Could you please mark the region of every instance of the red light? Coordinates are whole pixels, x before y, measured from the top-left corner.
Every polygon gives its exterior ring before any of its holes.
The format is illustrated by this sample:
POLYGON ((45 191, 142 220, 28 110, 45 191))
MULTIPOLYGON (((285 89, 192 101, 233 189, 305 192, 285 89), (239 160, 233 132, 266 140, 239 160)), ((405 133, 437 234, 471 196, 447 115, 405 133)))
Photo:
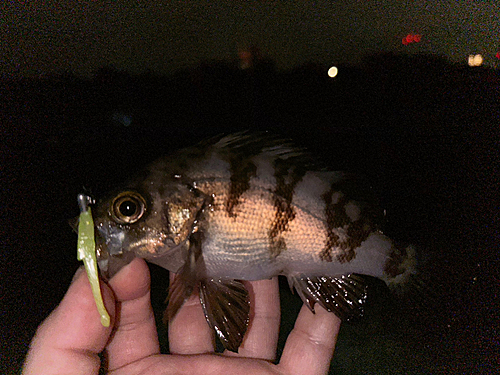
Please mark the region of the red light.
POLYGON ((421 34, 408 34, 402 39, 402 43, 403 45, 407 45, 415 42, 416 43, 420 42, 422 37, 421 34))
POLYGON ((497 52, 495 56, 496 56, 497 59, 500 59, 500 51, 498 52, 497 52))

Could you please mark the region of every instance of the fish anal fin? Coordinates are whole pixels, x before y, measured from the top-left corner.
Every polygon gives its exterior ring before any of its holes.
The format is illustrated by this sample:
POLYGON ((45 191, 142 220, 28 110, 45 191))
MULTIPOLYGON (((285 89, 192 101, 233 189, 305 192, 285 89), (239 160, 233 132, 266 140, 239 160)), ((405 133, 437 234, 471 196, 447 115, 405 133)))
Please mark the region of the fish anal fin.
POLYGON ((226 349, 236 353, 242 342, 248 326, 249 320, 250 305, 248 292, 244 285, 239 281, 231 279, 208 279, 200 281, 199 292, 200 301, 207 321, 209 325, 215 332, 226 349))
POLYGON ((356 274, 343 275, 335 277, 316 276, 312 277, 301 274, 288 275, 289 282, 297 291, 302 300, 314 314, 314 304, 317 303, 328 311, 335 313, 341 320, 348 320, 363 315, 363 310, 366 297, 366 284, 361 276, 356 274))

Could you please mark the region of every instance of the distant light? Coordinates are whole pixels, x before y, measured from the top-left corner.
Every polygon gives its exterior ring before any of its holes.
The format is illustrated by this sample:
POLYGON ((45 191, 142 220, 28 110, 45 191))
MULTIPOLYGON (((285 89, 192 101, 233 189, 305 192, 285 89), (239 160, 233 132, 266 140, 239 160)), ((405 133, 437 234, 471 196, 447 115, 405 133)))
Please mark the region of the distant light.
POLYGON ((421 41, 422 37, 422 35, 420 34, 407 34, 406 36, 402 38, 402 44, 404 45, 408 45, 412 43, 417 43, 421 41))
POLYGON ((335 78, 333 77, 337 76, 338 72, 338 68, 334 66, 332 66, 328 71, 328 76, 331 78, 335 78))
POLYGON ((498 59, 500 59, 500 51, 496 53, 495 57, 498 59))
POLYGON ((475 55, 469 55, 468 58, 468 65, 472 67, 482 66, 484 59, 482 55, 481 54, 477 54, 475 55))
POLYGON ((131 116, 123 112, 117 111, 112 114, 112 119, 117 122, 126 127, 130 126, 133 120, 131 116))
POLYGON ((247 50, 243 50, 238 52, 238 56, 240 60, 240 69, 247 69, 252 67, 253 65, 253 56, 251 52, 247 50))

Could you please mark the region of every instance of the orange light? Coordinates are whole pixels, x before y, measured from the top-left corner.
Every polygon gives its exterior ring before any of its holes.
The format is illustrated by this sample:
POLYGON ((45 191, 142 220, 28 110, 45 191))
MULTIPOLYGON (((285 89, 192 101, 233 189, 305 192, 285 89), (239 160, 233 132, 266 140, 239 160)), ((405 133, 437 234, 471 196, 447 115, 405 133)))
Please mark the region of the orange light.
POLYGON ((469 55, 468 58, 468 65, 472 67, 477 67, 482 65, 484 60, 483 56, 481 54, 478 54, 474 55, 469 55))

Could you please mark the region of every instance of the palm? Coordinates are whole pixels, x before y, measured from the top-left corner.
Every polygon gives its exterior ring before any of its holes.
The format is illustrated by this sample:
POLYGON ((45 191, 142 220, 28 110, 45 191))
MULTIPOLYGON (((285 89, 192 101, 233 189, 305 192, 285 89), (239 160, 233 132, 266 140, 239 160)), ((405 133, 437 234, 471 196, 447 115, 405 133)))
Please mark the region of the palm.
MULTIPOLYGON (((115 374, 209 374, 327 374, 341 320, 317 306, 315 315, 304 306, 287 341, 279 364, 274 366, 279 329, 280 311, 277 279, 250 282, 247 286, 251 299, 250 322, 249 327, 238 353, 227 352, 215 355, 213 333, 207 324, 198 299, 194 296, 185 303, 169 325, 170 355, 160 355, 155 322, 150 303, 149 272, 145 263, 138 260, 133 262, 109 282, 116 300, 115 322, 113 331, 101 326, 88 283, 84 275, 80 274, 59 306, 40 328, 34 341, 23 373, 40 373, 40 368, 50 372, 56 372, 46 364, 57 362, 57 370, 67 373, 80 373, 78 369, 85 369, 82 373, 96 373, 99 366, 99 359, 96 354, 105 349, 108 372, 115 374), (75 314, 81 316, 82 320, 75 318, 75 314)), ((103 291, 112 314, 113 308, 110 290, 103 291)))

